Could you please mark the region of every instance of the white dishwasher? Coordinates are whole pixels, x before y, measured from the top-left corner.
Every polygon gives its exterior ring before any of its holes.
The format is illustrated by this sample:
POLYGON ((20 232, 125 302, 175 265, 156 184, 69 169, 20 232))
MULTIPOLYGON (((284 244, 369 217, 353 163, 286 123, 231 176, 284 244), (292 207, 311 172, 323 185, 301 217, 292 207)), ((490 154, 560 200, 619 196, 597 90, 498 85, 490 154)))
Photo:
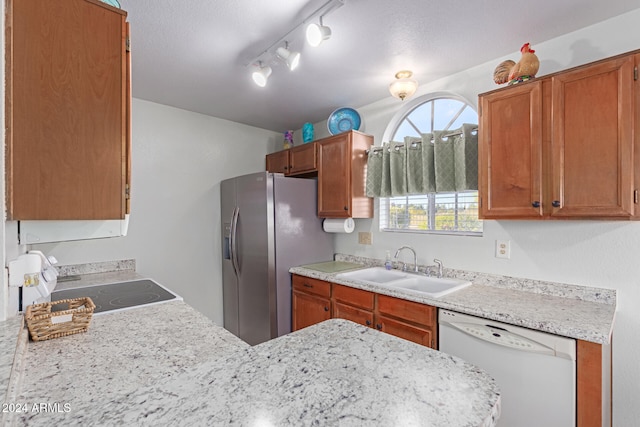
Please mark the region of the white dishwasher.
POLYGON ((496 380, 501 393, 501 414, 497 426, 506 427, 574 427, 576 423, 576 341, 571 339, 441 309, 439 313, 439 350, 461 358, 483 369, 496 380))

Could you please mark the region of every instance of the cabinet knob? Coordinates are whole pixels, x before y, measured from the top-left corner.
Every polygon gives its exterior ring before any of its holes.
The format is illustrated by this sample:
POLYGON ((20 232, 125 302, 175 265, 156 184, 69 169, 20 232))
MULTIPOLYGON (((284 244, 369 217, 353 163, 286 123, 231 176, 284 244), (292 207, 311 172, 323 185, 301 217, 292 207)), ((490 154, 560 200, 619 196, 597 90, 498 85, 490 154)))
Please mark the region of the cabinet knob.
POLYGON ((346 211, 348 211, 348 207, 346 206, 345 206, 342 208, 346 211))
POLYGON ((540 203, 539 201, 534 201, 533 200, 532 205, 535 208, 539 208, 541 204, 540 203))
POLYGON ((329 308, 325 306, 324 309, 325 312, 329 311, 329 308))
POLYGON ((366 320, 365 324, 367 325, 365 326, 370 326, 371 325, 371 321, 370 320, 366 320))
POLYGON ((552 201, 552 206, 557 208, 561 206, 561 205, 560 201, 556 200, 552 201))
POLYGON ((376 329, 381 330, 382 330, 382 325, 380 324, 376 324, 376 329))

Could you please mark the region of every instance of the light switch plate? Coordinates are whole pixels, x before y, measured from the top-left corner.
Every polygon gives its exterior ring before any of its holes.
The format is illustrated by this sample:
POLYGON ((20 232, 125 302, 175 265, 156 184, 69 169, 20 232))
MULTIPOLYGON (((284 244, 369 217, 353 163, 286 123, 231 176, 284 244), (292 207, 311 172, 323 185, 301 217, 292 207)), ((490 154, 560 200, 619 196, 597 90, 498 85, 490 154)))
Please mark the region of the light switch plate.
POLYGON ((358 240, 359 244, 367 245, 371 245, 372 243, 372 233, 370 232, 359 232, 358 235, 358 240))
POLYGON ((495 251, 495 257, 497 258, 510 259, 510 241, 508 240, 496 240, 495 251))

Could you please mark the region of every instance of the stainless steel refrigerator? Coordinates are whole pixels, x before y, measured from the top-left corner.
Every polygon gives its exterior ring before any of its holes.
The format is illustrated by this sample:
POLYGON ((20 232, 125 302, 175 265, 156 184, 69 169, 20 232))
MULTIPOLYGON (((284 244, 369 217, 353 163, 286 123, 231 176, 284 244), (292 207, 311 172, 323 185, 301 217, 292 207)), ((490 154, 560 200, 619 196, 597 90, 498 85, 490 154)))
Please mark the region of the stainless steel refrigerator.
POLYGON ((321 220, 317 216, 317 182, 313 179, 291 178, 265 172, 261 172, 222 181, 221 188, 222 258, 224 327, 248 343, 254 345, 291 332, 291 276, 288 270, 293 266, 330 260, 333 258, 333 235, 323 232, 321 220))

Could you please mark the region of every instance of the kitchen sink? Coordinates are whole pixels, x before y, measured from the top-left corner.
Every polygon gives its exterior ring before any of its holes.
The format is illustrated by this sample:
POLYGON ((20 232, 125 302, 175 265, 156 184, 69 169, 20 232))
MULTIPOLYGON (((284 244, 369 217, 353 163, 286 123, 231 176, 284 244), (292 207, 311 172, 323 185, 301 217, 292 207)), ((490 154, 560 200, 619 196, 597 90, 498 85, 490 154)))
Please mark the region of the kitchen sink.
POLYGON ((384 286, 388 288, 403 289, 401 290, 430 296, 434 298, 438 298, 464 288, 472 284, 470 281, 451 278, 441 278, 431 277, 410 272, 404 272, 396 270, 387 270, 381 267, 374 267, 365 269, 358 270, 337 274, 336 278, 346 279, 384 286))
POLYGON ((405 278, 409 275, 404 272, 396 270, 387 270, 381 267, 373 267, 371 268, 361 269, 338 274, 335 276, 338 278, 342 278, 367 282, 377 284, 385 283, 405 278))
POLYGON ((422 276, 411 274, 408 278, 387 283, 391 287, 400 288, 409 291, 413 291, 430 295, 435 298, 438 298, 466 287, 473 284, 469 281, 451 278, 441 278, 422 276))

